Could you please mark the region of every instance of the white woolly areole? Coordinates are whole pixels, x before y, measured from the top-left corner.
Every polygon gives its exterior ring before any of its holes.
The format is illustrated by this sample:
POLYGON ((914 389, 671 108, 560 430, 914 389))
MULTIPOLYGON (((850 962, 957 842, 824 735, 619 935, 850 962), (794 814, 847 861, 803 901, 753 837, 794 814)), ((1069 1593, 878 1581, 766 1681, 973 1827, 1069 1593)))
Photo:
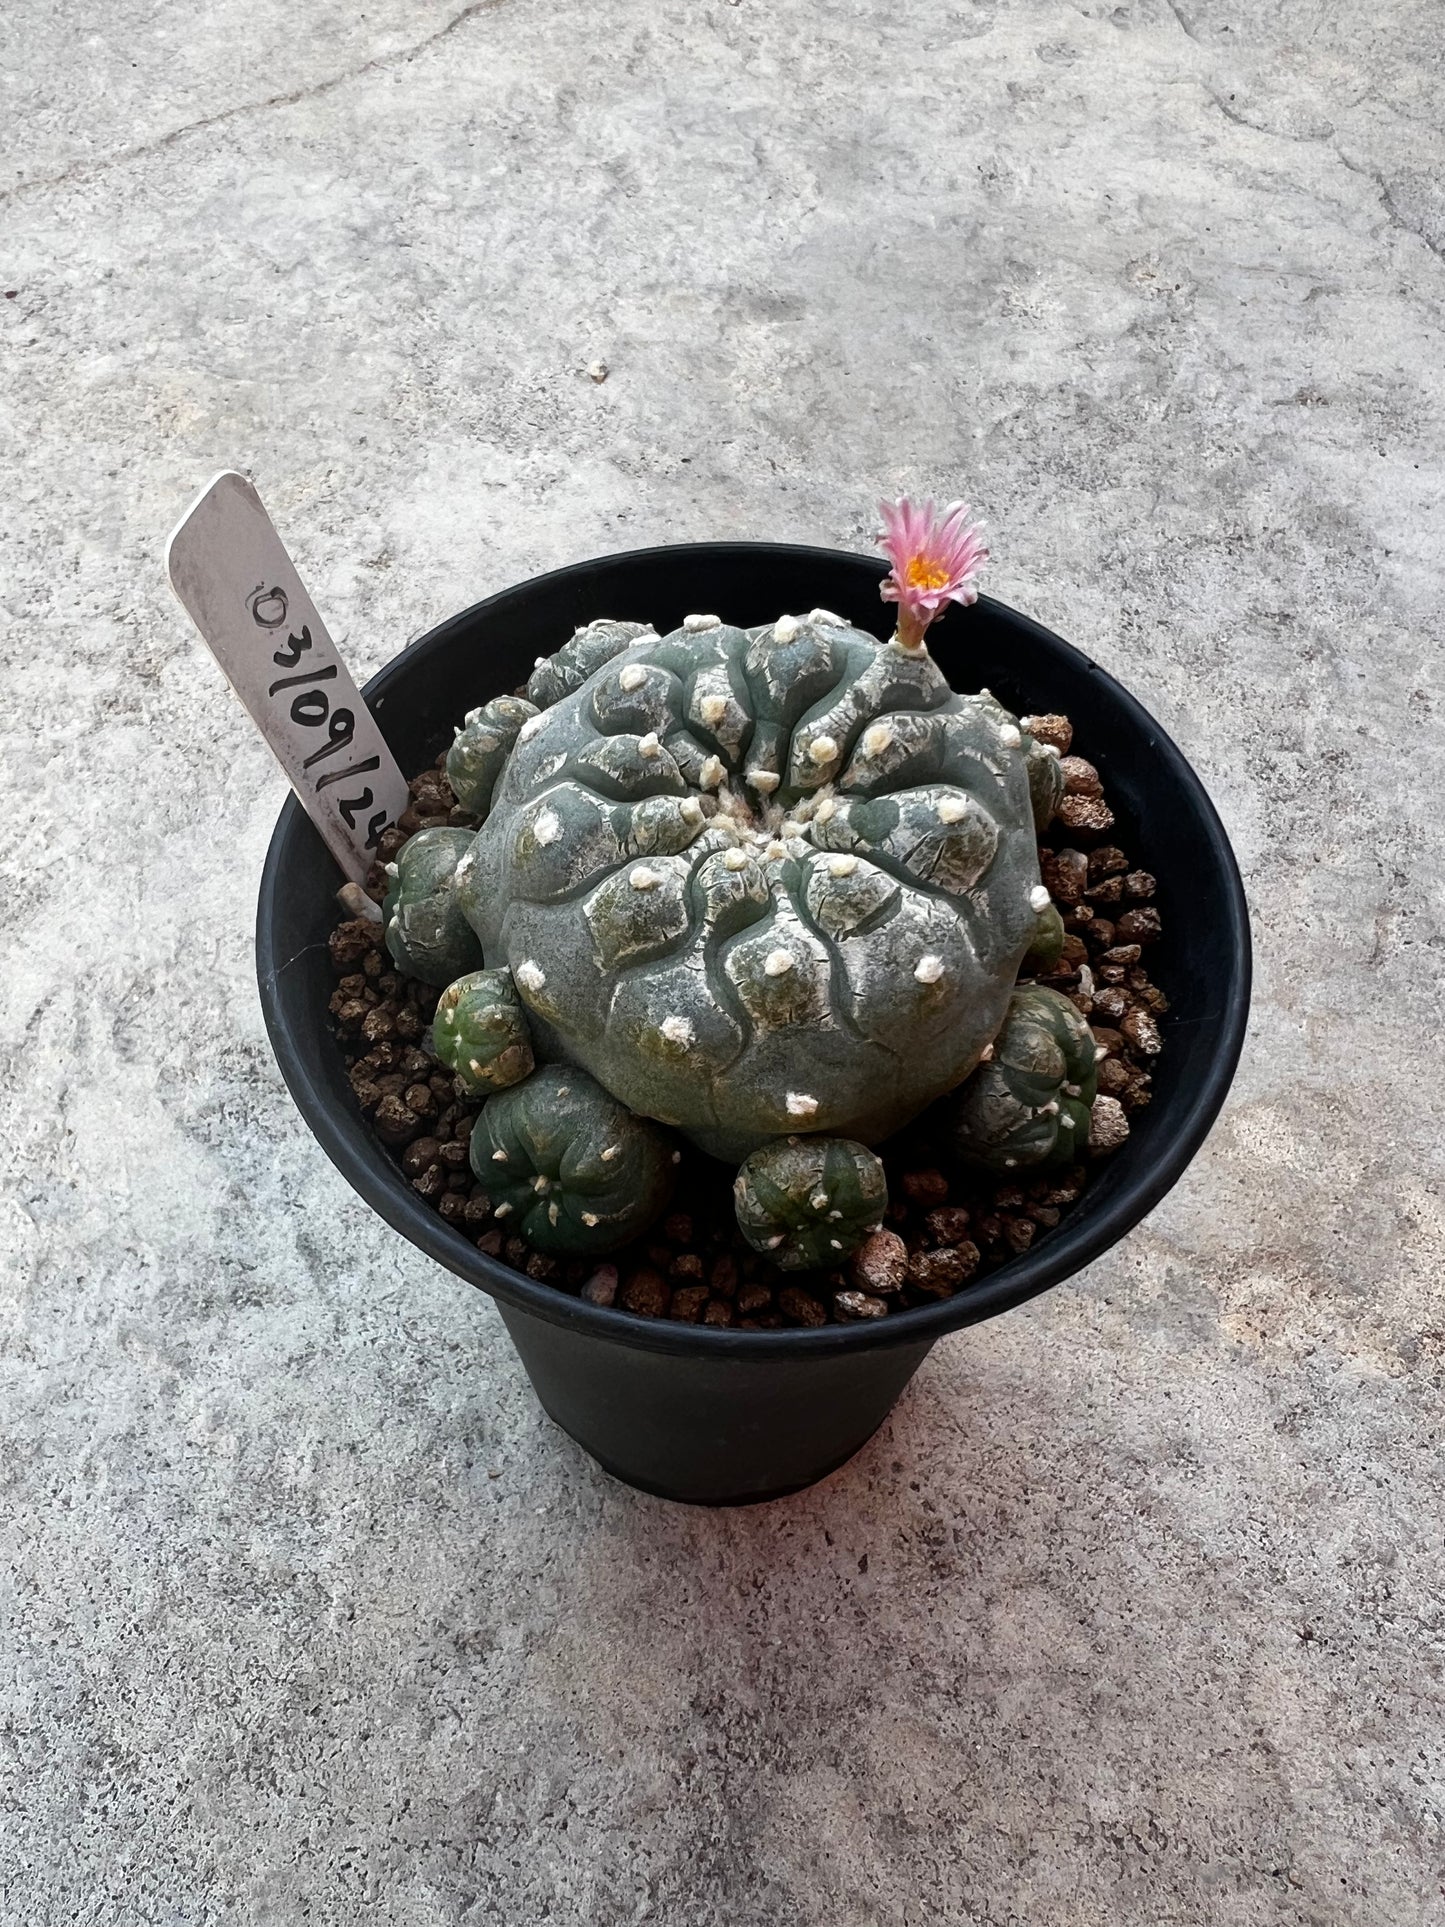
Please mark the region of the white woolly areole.
POLYGON ((913 975, 919 983, 927 985, 935 983, 942 977, 944 969, 943 960, 937 954, 929 953, 920 958, 914 969, 913 975))
POLYGON ((1010 723, 1000 726, 998 733, 1000 742, 1006 747, 1013 749, 1020 747, 1022 739, 1019 729, 1014 725, 1010 723))
POLYGON ((721 618, 714 614, 697 613, 687 615, 683 622, 684 629, 690 632, 696 633, 722 626, 721 618))
POLYGON ((725 767, 720 759, 714 754, 707 757, 702 764, 699 775, 701 787, 711 789, 721 785, 725 775, 725 767))
POLYGON ((604 1162, 612 1162, 620 1155, 621 1147, 615 1144, 605 1147, 600 1153, 600 1159, 604 1162))
POLYGON ((809 621, 816 623, 825 623, 840 627, 845 626, 842 619, 831 611, 821 608, 814 608, 809 614, 809 621))
POLYGON ((800 1118, 810 1118, 818 1112, 819 1100, 809 1094, 789 1091, 786 1096, 786 1108, 789 1115, 800 1118))
POLYGON ((659 1027, 661 1035, 668 1041, 686 1048, 692 1045, 695 1040, 694 1027, 689 1019, 676 1013, 665 1017, 659 1027))
POLYGON ((742 849, 730 848, 723 853, 723 864, 726 869, 732 872, 739 872, 746 868, 750 859, 742 849))
POLYGON ((871 757, 881 755, 893 742, 893 730, 883 723, 874 723, 863 733, 860 746, 863 754, 871 757))
POLYGON ((709 726, 714 726, 723 720, 727 709, 727 700, 725 696, 714 694, 703 697, 699 704, 699 714, 702 721, 709 726))
POLYGON ((809 758, 815 763, 821 765, 831 760, 837 755, 838 747, 836 740, 829 735, 824 734, 815 737, 808 747, 809 758))
POLYGON ((773 839, 767 844, 765 854, 768 860, 776 862, 784 859, 788 854, 787 845, 779 839, 773 839))
POLYGON ((679 814, 684 822, 694 824, 701 822, 703 818, 703 812, 701 804, 696 797, 687 797, 682 800, 679 806, 679 814))
POLYGON ((796 617, 785 615, 778 618, 773 627, 772 633, 775 640, 780 643, 789 643, 796 639, 801 625, 796 617))
POLYGON ((795 966, 795 960, 791 953, 780 948, 770 952, 764 962, 764 973, 770 977, 778 977, 791 971, 795 966))
POLYGON ((539 813, 533 824, 533 834, 536 844, 546 847, 557 841, 561 834, 561 822, 554 810, 547 808, 539 813))
POLYGON ((634 890, 649 891, 657 887, 662 880, 658 872, 644 865, 639 865, 629 873, 629 883, 634 890))
POLYGON ((829 797, 819 803, 815 813, 815 820, 820 824, 825 824, 835 815, 837 807, 836 799, 829 797))
POLYGON ((534 992, 539 991, 545 986, 546 980, 545 973, 534 960, 526 959, 514 971, 515 980, 522 988, 534 992))
POLYGON ((638 750, 643 757, 650 758, 658 756, 661 748, 660 739, 655 731, 651 731, 639 738, 638 743, 638 750))
POLYGON ((542 712, 526 721, 518 732, 517 742, 522 743, 532 740, 544 726, 547 720, 547 712, 542 712))
POLYGON ((580 1214, 582 1223, 589 1228, 595 1228, 599 1222, 599 1218, 596 1213, 589 1211, 584 1211, 580 1214))
POLYGON ((508 1162, 508 1154, 504 1149, 498 1148, 492 1154, 492 1161, 503 1163, 508 1162))
POLYGON ((811 1195, 810 1202, 811 1206, 814 1210, 823 1211, 827 1209, 829 1200, 826 1192, 821 1190, 811 1195))
POLYGON ((960 821, 967 815, 967 803, 961 796, 949 795, 940 798, 937 807, 937 813, 940 820, 945 823, 952 824, 960 821))
POLYGON ((765 794, 770 794, 779 787, 781 779, 777 773, 761 769, 755 769, 748 772, 748 780, 753 788, 765 794))
POLYGON ((646 671, 641 665, 633 664, 626 667, 620 672, 619 685, 624 691, 631 692, 641 687, 646 682, 646 671))
POLYGON ((1048 908, 1051 901, 1050 894, 1047 888, 1041 884, 1031 888, 1029 895, 1029 906, 1035 913, 1041 913, 1048 908))

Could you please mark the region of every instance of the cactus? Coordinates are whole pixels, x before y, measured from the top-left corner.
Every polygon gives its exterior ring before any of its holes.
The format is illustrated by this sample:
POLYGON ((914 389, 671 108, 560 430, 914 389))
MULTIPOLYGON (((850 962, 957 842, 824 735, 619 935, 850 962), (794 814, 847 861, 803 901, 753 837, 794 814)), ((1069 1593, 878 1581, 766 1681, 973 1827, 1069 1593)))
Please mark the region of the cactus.
POLYGON ((996 1032, 1047 898, 1039 883, 1034 825, 1038 768, 1051 764, 993 697, 956 694, 924 650, 884 643, 819 610, 747 631, 698 615, 664 638, 597 623, 574 640, 567 672, 528 684, 539 700, 589 667, 583 639, 606 659, 521 728, 457 886, 490 965, 510 967, 543 1057, 579 1063, 632 1110, 678 1127, 710 1154, 735 1160, 774 1138, 809 1130, 876 1143, 966 1076, 996 1032))
POLYGON ((463 911, 454 885, 458 864, 473 842, 473 833, 465 829, 435 828, 416 833, 402 846, 395 863, 386 866, 391 882, 382 904, 383 929, 387 948, 398 969, 431 985, 445 985, 482 964, 481 947, 463 911))
POLYGON ((433 1027, 433 1045, 437 1056, 451 1069, 466 1096, 483 1096, 512 1086, 533 1072, 534 1058, 526 1016, 508 972, 479 970, 451 983, 438 1000, 433 1027))
POLYGON ((537 705, 519 698, 501 695, 468 714, 456 734, 446 760, 446 775, 460 806, 479 819, 486 819, 495 785, 521 728, 537 711, 537 705))
POLYGON ((492 1201, 494 1217, 519 1232, 535 1250, 548 1253, 605 1254, 644 1230, 664 1209, 672 1191, 677 1155, 666 1134, 654 1124, 631 1114, 588 1075, 572 1067, 546 1066, 511 1088, 489 1097, 469 1138, 472 1171, 492 1201))
POLYGON ((539 710, 550 707, 574 691, 613 658, 642 638, 655 639, 657 633, 651 626, 603 618, 582 627, 550 657, 538 657, 526 687, 527 700, 539 710))
POLYGON ((1026 969, 1049 970, 1060 961, 1064 950, 1067 935, 1060 910, 1050 901, 1040 913, 1034 934, 1024 961, 1026 969))
POLYGON ((1063 994, 1031 985, 1016 991, 991 1053, 942 1107, 947 1131, 960 1159, 995 1172, 1070 1163, 1082 1156, 1089 1139, 1091 1109, 1097 1089, 1096 1052, 1092 1030, 1078 1010, 1063 994))
POLYGON ((734 1184, 735 1213, 745 1240, 783 1270, 835 1267, 880 1226, 887 1203, 886 1179, 881 1161, 860 1143, 831 1137, 794 1137, 764 1145, 743 1162, 734 1184))

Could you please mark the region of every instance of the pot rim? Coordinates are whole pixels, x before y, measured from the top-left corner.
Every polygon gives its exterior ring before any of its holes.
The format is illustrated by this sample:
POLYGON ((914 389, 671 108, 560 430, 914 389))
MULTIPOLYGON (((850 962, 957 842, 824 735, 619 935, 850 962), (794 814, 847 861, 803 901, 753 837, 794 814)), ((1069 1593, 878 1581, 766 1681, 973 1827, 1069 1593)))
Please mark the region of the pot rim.
MULTIPOLYGON (((1222 910, 1230 964, 1214 1057, 1171 1133, 1098 1211, 1059 1226, 1022 1254, 949 1299, 860 1323, 755 1331, 671 1322, 593 1304, 492 1260, 423 1201, 385 1154, 359 1109, 341 1114, 312 1079, 297 1041, 297 1021, 280 986, 289 960, 277 958, 274 925, 279 883, 293 838, 311 830, 295 796, 288 796, 273 831, 260 882, 256 937, 258 981, 265 1025, 284 1081, 309 1128, 340 1173, 388 1224, 439 1264, 521 1312, 639 1350, 763 1361, 929 1341, 1017 1306, 1073 1275, 1120 1241, 1172 1188, 1199 1150, 1225 1100, 1243 1045, 1250 1005, 1252 954, 1247 904, 1238 867, 1219 815, 1189 761, 1138 700, 1082 651, 997 598, 980 595, 978 600, 1070 656, 1150 741, 1175 788, 1187 793, 1216 861, 1223 890, 1222 910)), ((886 569, 878 558, 810 545, 731 541, 657 545, 577 562, 512 585, 446 619, 417 638, 368 680, 361 692, 375 713, 420 653, 523 588, 589 574, 599 563, 640 563, 666 556, 788 556, 815 563, 875 564, 880 581, 886 569)))

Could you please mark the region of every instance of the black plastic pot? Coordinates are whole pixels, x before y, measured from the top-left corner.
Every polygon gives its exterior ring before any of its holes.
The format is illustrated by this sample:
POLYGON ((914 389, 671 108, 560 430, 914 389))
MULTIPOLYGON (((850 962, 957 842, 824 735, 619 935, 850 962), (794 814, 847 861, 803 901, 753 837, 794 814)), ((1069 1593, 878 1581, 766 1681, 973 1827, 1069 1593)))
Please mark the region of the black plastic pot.
MULTIPOLYGON (((777 1497, 817 1480, 851 1457, 879 1425, 940 1335, 997 1314, 1067 1278, 1118 1241, 1172 1188, 1204 1139, 1227 1092, 1241 1048, 1249 1005, 1250 943, 1243 887, 1223 828, 1192 768, 1138 701, 1073 647, 1011 609, 984 597, 969 611, 954 610, 929 636, 933 653, 958 688, 989 687, 1016 712, 1061 711, 1071 716, 1081 750, 1101 769, 1125 849, 1157 874, 1165 933, 1150 970, 1171 1001, 1151 1105, 1134 1119, 1130 1141, 1092 1180, 1080 1204, 1031 1250, 949 1300, 858 1326, 747 1332, 650 1320, 583 1302, 487 1258, 416 1195, 357 1110, 325 1009, 333 984, 325 942, 336 917, 337 870, 294 798, 282 809, 262 877, 257 930, 258 975, 265 1019, 283 1076, 317 1140, 355 1189, 421 1252, 493 1295, 542 1404, 554 1420, 614 1475, 657 1495, 698 1503, 734 1503, 777 1497)), ((871 557, 782 545, 714 543, 633 552, 575 565, 516 586, 447 621, 406 649, 364 691, 403 769, 416 771, 439 754, 464 710, 517 684, 579 624, 602 615, 650 621, 663 631, 698 609, 747 625, 821 605, 882 636, 891 616, 877 595, 884 565, 871 557)))

